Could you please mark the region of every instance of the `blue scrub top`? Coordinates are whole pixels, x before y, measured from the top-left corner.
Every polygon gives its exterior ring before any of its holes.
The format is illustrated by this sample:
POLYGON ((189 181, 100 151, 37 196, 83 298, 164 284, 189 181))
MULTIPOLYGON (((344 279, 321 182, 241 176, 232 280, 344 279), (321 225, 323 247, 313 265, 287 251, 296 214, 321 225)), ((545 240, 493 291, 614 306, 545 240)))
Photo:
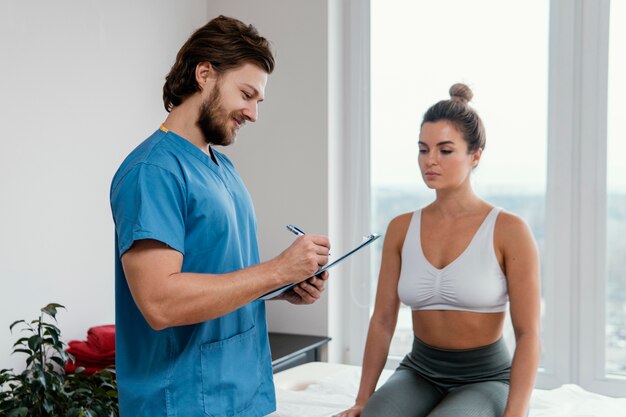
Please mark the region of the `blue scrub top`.
POLYGON ((259 262, 256 221, 250 195, 228 157, 213 150, 217 163, 190 142, 172 132, 158 130, 131 153, 118 169, 111 186, 111 205, 116 231, 116 359, 120 412, 122 417, 148 417, 229 416, 254 417, 267 415, 275 410, 275 398, 264 302, 256 301, 222 317, 199 324, 174 327, 158 331, 152 329, 141 314, 130 293, 120 259, 136 240, 151 239, 161 241, 184 255, 182 272, 222 274, 248 267, 259 262))

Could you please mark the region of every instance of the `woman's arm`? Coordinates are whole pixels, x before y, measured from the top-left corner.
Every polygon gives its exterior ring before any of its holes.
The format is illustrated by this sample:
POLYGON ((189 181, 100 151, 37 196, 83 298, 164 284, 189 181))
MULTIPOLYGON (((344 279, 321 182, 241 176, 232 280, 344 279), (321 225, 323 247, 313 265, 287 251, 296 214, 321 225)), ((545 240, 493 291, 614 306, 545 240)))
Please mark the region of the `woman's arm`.
POLYGON ((374 311, 370 323, 366 343, 359 391, 353 407, 338 414, 334 417, 356 417, 360 415, 365 404, 374 391, 378 380, 386 362, 391 341, 396 325, 400 304, 397 289, 401 263, 401 250, 412 213, 408 213, 397 217, 390 222, 385 236, 374 311))
POLYGON ((512 363, 509 397, 505 410, 504 417, 523 417, 527 415, 527 411, 535 380, 540 358, 540 286, 539 257, 535 241, 527 224, 521 218, 504 212, 499 216, 496 231, 496 247, 501 248, 505 273, 507 277, 510 303, 510 312, 516 340, 516 345, 512 363))

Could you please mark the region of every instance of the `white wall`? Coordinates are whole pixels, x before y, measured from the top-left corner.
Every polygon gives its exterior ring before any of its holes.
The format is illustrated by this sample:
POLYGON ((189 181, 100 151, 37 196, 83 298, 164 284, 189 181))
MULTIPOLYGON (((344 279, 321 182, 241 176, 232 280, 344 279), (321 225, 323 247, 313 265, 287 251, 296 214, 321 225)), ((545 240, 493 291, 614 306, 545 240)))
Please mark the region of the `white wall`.
MULTIPOLYGON (((327 1, 289 0, 258 1, 254 0, 214 0, 208 5, 209 16, 226 15, 254 24, 262 35, 272 42, 276 55, 276 69, 267 82, 265 101, 260 105, 258 122, 247 126, 241 131, 235 145, 222 149, 232 158, 248 187, 254 202, 259 224, 259 239, 262 259, 267 260, 277 255, 293 241, 294 237, 284 226, 291 222, 309 233, 329 234, 328 151, 328 15, 327 1)), ((328 291, 321 300, 311 306, 294 306, 284 302, 268 302, 268 320, 270 331, 320 335, 328 335, 328 291)))
POLYGON ((115 170, 125 155, 156 128, 166 115, 161 98, 163 80, 179 48, 193 30, 207 21, 207 2, 203 0, 168 1, 164 0, 105 1, 63 0, 3 0, 0 4, 0 299, 0 367, 22 368, 23 357, 9 355, 15 337, 7 329, 14 320, 35 318, 40 308, 49 302, 59 302, 68 308, 58 316, 64 339, 84 339, 89 326, 114 322, 114 232, 108 201, 109 184, 115 170))
MULTIPOLYGON (((259 1, 253 0, 119 1, 81 1, 8 0, 0 3, 0 124, 4 133, 0 138, 0 323, 0 367, 22 367, 23 358, 8 356, 15 338, 7 328, 15 319, 34 318, 42 306, 54 300, 69 308, 58 316, 64 340, 83 339, 89 326, 114 322, 114 232, 108 201, 109 184, 115 170, 127 153, 152 132, 165 117, 161 96, 162 83, 177 51, 193 30, 220 13, 254 24, 273 44, 278 65, 269 79, 258 122, 244 127, 236 145, 223 149, 233 159, 249 187, 257 211, 262 260, 275 257, 295 238, 285 230, 285 224, 294 223, 309 233, 332 234, 329 225, 329 181, 329 170, 329 67, 329 1, 286 0, 259 1)), ((281 302, 269 302, 268 319, 271 331, 329 335, 328 291, 316 305, 300 307, 281 302)), ((341 80, 337 80, 332 95, 341 95, 341 80)), ((341 136, 341 127, 334 127, 335 136, 341 136)), ((334 246, 335 254, 343 248, 334 246)))

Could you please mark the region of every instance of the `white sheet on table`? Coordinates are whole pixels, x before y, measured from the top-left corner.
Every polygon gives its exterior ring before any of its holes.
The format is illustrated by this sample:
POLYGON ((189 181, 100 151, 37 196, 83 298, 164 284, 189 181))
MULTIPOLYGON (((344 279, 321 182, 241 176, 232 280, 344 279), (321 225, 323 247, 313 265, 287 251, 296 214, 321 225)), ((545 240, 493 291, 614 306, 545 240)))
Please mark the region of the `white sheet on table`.
MULTIPOLYGON (((360 367, 354 366, 339 370, 310 384, 303 389, 296 391, 288 389, 282 389, 277 383, 277 412, 270 415, 272 417, 328 417, 351 406, 357 392, 360 379, 360 367)), ((531 400, 531 408, 529 417, 626 417, 626 398, 612 398, 588 392, 575 385, 565 385, 553 390, 534 390, 531 400)), ((384 370, 378 385, 380 385, 391 375, 392 371, 384 370)), ((297 387, 297 381, 290 381, 294 383, 297 387)))
MULTIPOLYGON (((282 389, 277 385, 276 391, 277 397, 277 412, 272 414, 271 417, 328 417, 349 407, 353 404, 360 379, 360 367, 350 366, 310 384, 304 390, 296 391, 282 389)), ((385 381, 393 371, 385 370, 380 378, 379 385, 385 381)))
POLYGON ((613 398, 589 392, 579 386, 571 384, 566 384, 556 389, 550 390, 534 390, 531 400, 531 408, 530 417, 626 417, 626 398, 613 398))

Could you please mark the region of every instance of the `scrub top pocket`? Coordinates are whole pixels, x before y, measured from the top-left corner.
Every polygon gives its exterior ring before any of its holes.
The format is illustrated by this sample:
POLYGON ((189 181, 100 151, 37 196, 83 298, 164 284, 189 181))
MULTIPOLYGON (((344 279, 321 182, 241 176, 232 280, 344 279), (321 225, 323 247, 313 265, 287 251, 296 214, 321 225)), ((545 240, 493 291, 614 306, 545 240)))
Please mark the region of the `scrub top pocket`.
POLYGON ((203 398, 205 415, 212 417, 233 417, 244 413, 253 404, 253 400, 259 389, 261 380, 259 357, 256 334, 256 328, 252 327, 248 330, 224 340, 206 343, 201 346, 201 362, 203 398), (251 378, 241 379, 241 372, 244 368, 251 378))

